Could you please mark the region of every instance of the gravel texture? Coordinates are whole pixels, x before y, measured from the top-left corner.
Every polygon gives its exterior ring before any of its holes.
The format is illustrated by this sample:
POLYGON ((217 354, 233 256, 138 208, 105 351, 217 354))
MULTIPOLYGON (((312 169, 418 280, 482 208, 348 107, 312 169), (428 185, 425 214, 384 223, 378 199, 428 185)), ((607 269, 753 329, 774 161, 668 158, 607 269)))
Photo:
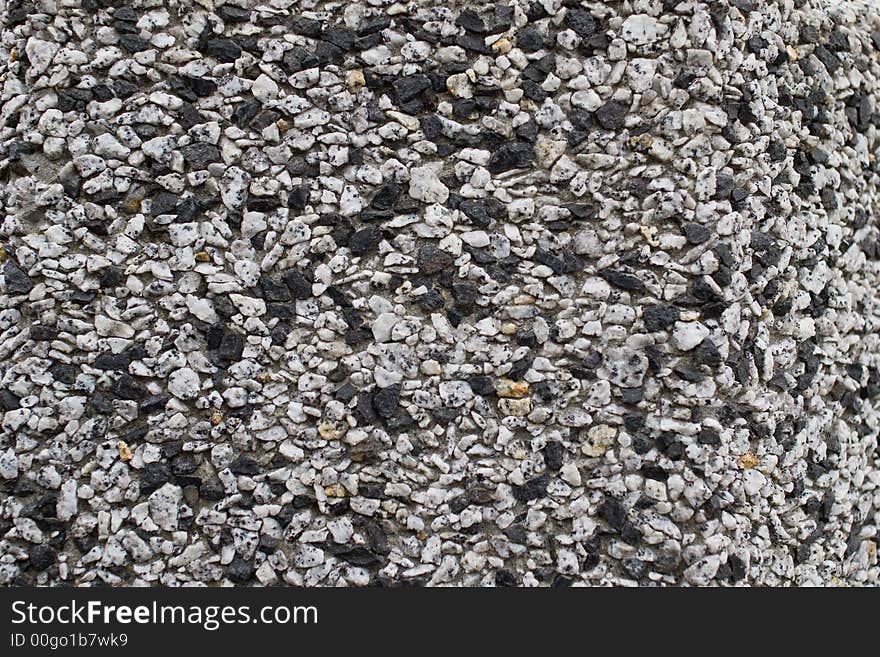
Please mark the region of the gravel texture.
POLYGON ((519 1, 509 3, 163 0, 10 0, 3 8, 0 38, 0 292, 0 584, 149 585, 863 585, 878 583, 880 340, 880 233, 877 222, 880 35, 876 2, 631 0, 627 2, 519 1))

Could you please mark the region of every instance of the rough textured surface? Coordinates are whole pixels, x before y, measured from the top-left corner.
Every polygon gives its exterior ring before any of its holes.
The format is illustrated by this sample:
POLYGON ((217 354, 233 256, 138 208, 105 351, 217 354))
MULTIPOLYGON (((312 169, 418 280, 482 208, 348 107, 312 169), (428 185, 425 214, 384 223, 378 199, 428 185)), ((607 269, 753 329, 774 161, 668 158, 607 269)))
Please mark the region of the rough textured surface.
POLYGON ((0 313, 0 583, 387 585, 877 584, 878 452, 880 234, 876 217, 880 41, 874 3, 636 0, 630 2, 516 1, 504 4, 178 0, 29 0, 5 3, 0 40, 0 190, 2 251, 0 313))

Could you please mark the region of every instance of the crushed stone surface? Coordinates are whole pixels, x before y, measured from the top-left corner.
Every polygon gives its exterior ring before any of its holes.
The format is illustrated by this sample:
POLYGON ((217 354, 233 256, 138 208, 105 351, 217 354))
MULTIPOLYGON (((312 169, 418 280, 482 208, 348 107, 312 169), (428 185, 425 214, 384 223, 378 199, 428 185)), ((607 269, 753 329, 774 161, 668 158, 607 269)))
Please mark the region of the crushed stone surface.
POLYGON ((616 586, 878 585, 880 339, 880 175, 880 26, 877 2, 723 0, 322 2, 314 0, 9 0, 0 12, 0 585, 616 586))

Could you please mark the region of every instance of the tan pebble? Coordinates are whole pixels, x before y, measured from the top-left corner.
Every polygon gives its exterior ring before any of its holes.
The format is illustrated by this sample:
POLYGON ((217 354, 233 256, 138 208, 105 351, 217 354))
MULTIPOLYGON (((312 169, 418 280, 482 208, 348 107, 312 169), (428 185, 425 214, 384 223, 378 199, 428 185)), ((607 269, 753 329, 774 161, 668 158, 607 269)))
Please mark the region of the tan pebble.
POLYGON ((362 69, 355 69, 347 71, 345 78, 345 83, 348 88, 351 89, 365 85, 365 78, 362 69))
POLYGON ((223 416, 220 412, 215 410, 211 415, 210 420, 213 425, 219 425, 223 420, 223 416))
POLYGON ((567 146, 566 142, 542 137, 537 142, 535 148, 536 159, 539 165, 549 169, 565 152, 567 146))
POLYGON ((199 251, 194 256, 195 260, 201 262, 209 262, 211 258, 209 254, 204 251, 199 251))
POLYGON ((496 392, 499 397, 512 398, 518 399, 526 396, 529 391, 529 386, 528 382, 522 381, 514 381, 507 379, 500 379, 496 385, 496 392))
POLYGON ((502 37, 491 44, 491 48, 501 54, 507 54, 512 48, 512 44, 506 37, 502 37))
POLYGON ((261 382, 266 382, 270 381, 272 377, 270 372, 263 371, 256 374, 256 379, 261 382))
POLYGON ((586 456, 597 457, 602 456, 612 444, 616 435, 616 429, 606 424, 600 424, 592 427, 587 431, 585 440, 581 446, 581 450, 586 456))
POLYGON ((345 428, 340 428, 335 422, 327 420, 322 420, 317 427, 319 434, 324 438, 330 440, 339 440, 347 433, 345 428))
POLYGON ((130 214, 140 212, 141 203, 143 196, 136 195, 129 198, 123 202, 122 207, 124 211, 130 214))
POLYGON ((531 412, 531 402, 530 398, 517 399, 501 398, 498 403, 499 409, 504 415, 516 417, 523 417, 527 415, 531 412))
POLYGON ((627 142, 630 148, 640 151, 649 149, 653 143, 653 136, 647 133, 643 133, 639 135, 629 137, 627 142))
POLYGON ((652 246, 656 247, 660 245, 660 242, 655 237, 658 231, 656 227, 640 226, 640 231, 648 243, 652 246))
POLYGON ((120 459, 124 461, 128 461, 133 458, 133 454, 129 446, 123 441, 119 441, 117 445, 119 455, 120 459))
POLYGON ((758 459, 756 455, 752 452, 748 452, 740 457, 738 461, 741 468, 748 469, 753 468, 758 463, 758 459))
POLYGON ((341 498, 346 496, 346 490, 342 485, 338 484, 332 484, 325 487, 324 490, 325 493, 328 497, 341 498))

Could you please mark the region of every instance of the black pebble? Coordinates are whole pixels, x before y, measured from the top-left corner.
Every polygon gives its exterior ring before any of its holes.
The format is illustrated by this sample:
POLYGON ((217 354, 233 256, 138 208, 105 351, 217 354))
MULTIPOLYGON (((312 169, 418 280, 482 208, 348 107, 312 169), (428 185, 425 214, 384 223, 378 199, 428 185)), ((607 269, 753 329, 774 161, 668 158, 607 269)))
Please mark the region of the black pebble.
POLYGON ((396 94, 399 103, 404 103, 411 100, 426 91, 432 88, 430 79, 425 74, 416 74, 395 79, 392 85, 396 94))
POLYGON ((493 395, 496 391, 492 378, 490 376, 480 375, 470 376, 468 380, 469 385, 475 394, 483 396, 493 395))
POLYGON ((687 241, 692 244, 700 244, 709 240, 711 236, 711 232, 707 227, 697 223, 690 222, 684 225, 683 230, 687 241))
POLYGON ((0 389, 0 409, 4 412, 20 408, 20 399, 15 394, 8 390, 4 389, 0 389))
POLYGON ((642 291, 645 287, 644 283, 637 277, 631 274, 619 270, 605 269, 599 273, 603 278, 611 284, 624 290, 637 291, 642 291))
POLYGON ((417 262, 419 269, 422 274, 429 275, 437 274, 452 266, 454 261, 452 255, 435 247, 430 245, 426 245, 421 248, 417 257, 417 262))
POLYGON ((285 283, 291 290, 295 299, 307 299, 312 297, 312 284, 301 271, 294 269, 288 269, 283 273, 282 277, 285 283))
POLYGON ((619 530, 627 523, 627 516, 626 511, 619 501, 610 497, 606 497, 603 501, 598 510, 599 515, 603 519, 613 528, 619 530))
POLYGON ((665 304, 657 304, 645 308, 642 317, 646 330, 651 331, 656 331, 663 330, 667 328, 680 318, 680 310, 674 306, 665 304))
POLYGON ((28 554, 31 567, 38 571, 44 571, 54 564, 56 559, 56 551, 47 545, 37 545, 32 547, 28 554))
POLYGON ((54 340, 58 334, 58 330, 52 327, 37 324, 33 324, 30 328, 28 335, 30 339, 38 341, 47 341, 54 340))
POLYGON ((544 460, 548 470, 557 471, 564 465, 564 448, 561 442, 557 441, 548 441, 543 450, 544 460))
POLYGON ((18 264, 11 258, 6 261, 3 272, 6 290, 9 294, 16 295, 25 295, 30 293, 34 286, 30 278, 18 264))
POLYGON ((244 337, 238 332, 232 330, 228 330, 223 333, 218 350, 220 356, 226 360, 232 362, 236 362, 240 360, 244 349, 244 337))
POLYGON ((120 36, 119 42, 123 49, 130 54, 140 52, 148 49, 150 46, 149 42, 137 35, 128 33, 125 33, 120 36))
POLYGON ((215 58, 222 63, 230 63, 234 62, 241 56, 242 50, 240 46, 230 39, 222 38, 215 38, 207 41, 204 47, 204 53, 215 58))
POLYGON ((595 117, 601 127, 607 130, 619 130, 624 126, 626 115, 628 111, 628 106, 619 101, 612 100, 601 107, 595 112, 595 117))
POLYGON ((380 389, 372 396, 372 405, 378 415, 384 418, 392 418, 397 412, 401 388, 400 384, 396 384, 380 389))
POLYGON ((137 401, 144 399, 148 394, 146 388, 142 387, 131 375, 124 374, 110 385, 110 392, 115 396, 122 399, 137 401))
POLYGON ((495 575, 495 585, 498 587, 517 587, 517 582, 515 576, 510 571, 501 569, 497 571, 495 575))
POLYGON ((596 22, 592 15, 586 10, 580 7, 570 7, 566 9, 565 24, 581 37, 586 38, 591 37, 594 33, 596 29, 596 22))
POLYGON ((55 363, 48 369, 57 382, 58 381, 68 384, 74 384, 78 371, 76 367, 70 364, 62 363, 55 363))
POLYGON ((186 162, 192 169, 199 170, 207 168, 208 164, 221 161, 221 153, 218 147, 212 144, 201 142, 195 142, 179 148, 186 162))
POLYGON ((536 499, 545 495, 550 481, 549 475, 544 474, 527 481, 520 486, 514 486, 512 491, 514 498, 521 502, 527 502, 536 499))
POLYGON ((154 462, 145 465, 141 471, 140 484, 141 494, 148 494, 168 482, 172 477, 171 467, 168 463, 154 462))
POLYGON ((719 350, 712 341, 707 338, 697 346, 691 353, 691 357, 696 364, 708 366, 714 368, 721 364, 722 359, 719 350))
POLYGON ((353 233, 349 241, 348 246, 354 256, 362 256, 376 250, 382 238, 381 230, 375 224, 361 229, 353 233))
POLYGON ((721 440, 718 432, 709 428, 703 427, 698 434, 697 439, 699 444, 706 445, 721 445, 721 440))
POLYGON ((260 473, 261 469, 258 463, 252 458, 244 455, 240 455, 230 464, 229 468, 232 473, 238 475, 252 476, 260 473))
POLYGON ((307 206, 309 202, 310 192, 308 185, 299 185, 290 190, 288 194, 288 207, 297 210, 304 210, 307 206))
POLYGON ((503 145, 493 153, 487 168, 491 173, 496 175, 513 169, 529 167, 534 159, 534 150, 531 143, 515 141, 503 145))
POLYGON ((226 572, 227 577, 234 582, 239 583, 246 583, 254 578, 255 568, 253 562, 245 560, 237 555, 227 567, 226 572))
POLYGON ((278 282, 266 274, 261 274, 258 285, 260 294, 265 301, 276 302, 285 302, 291 300, 291 291, 287 286, 278 282))
POLYGON ((516 45, 522 50, 526 52, 534 52, 540 49, 543 45, 543 40, 538 29, 531 27, 527 27, 520 30, 516 33, 516 45))

